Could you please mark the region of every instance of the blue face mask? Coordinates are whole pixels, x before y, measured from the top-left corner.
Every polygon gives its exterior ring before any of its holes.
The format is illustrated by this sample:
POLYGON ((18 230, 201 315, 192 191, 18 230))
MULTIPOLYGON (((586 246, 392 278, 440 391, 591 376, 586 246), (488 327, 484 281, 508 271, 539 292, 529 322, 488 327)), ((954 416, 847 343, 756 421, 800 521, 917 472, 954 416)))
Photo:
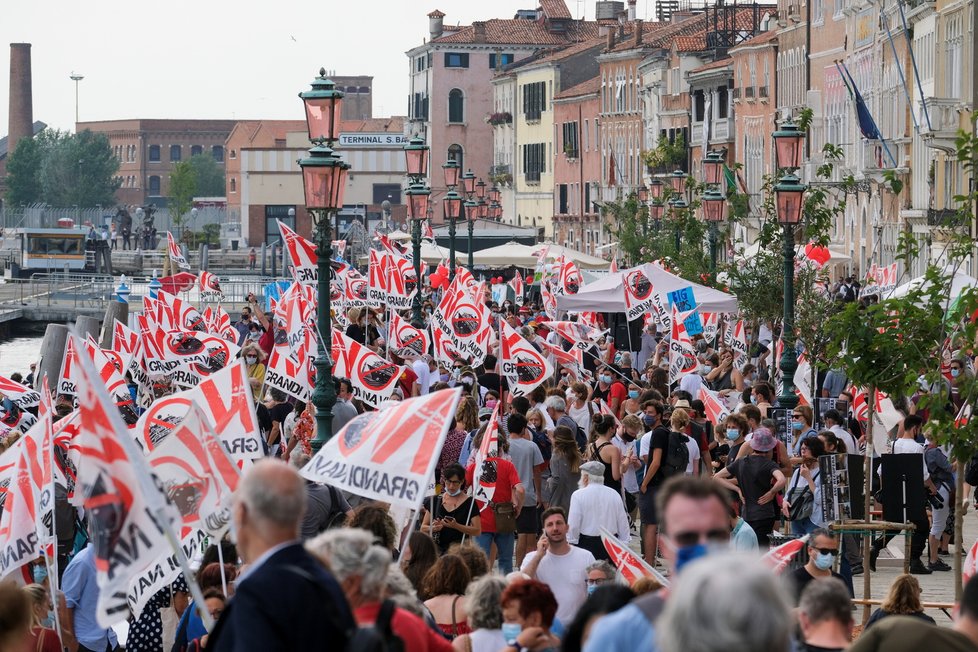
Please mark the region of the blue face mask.
POLYGON ((958 377, 960 374, 960 369, 956 368, 952 368, 950 371, 951 376, 954 377, 958 377))
POLYGON ((792 426, 793 430, 800 430, 802 429, 804 424, 800 422, 796 421, 792 421, 792 426))
POLYGON ((48 574, 47 570, 44 566, 40 565, 35 565, 32 570, 33 579, 34 583, 41 584, 47 578, 48 574))
POLYGON ((740 437, 740 431, 737 429, 727 429, 726 434, 726 438, 731 441, 734 441, 740 437))
POLYGON ((835 559, 835 555, 830 553, 817 553, 817 554, 814 560, 814 566, 822 571, 831 569, 834 564, 835 559))
POLYGON ((640 392, 636 390, 629 390, 628 394, 629 398, 634 399, 638 399, 640 394, 640 392))
POLYGON ((644 415, 642 418, 645 425, 650 428, 654 426, 657 420, 655 416, 651 415, 644 415))
POLYGON ((680 547, 676 549, 675 573, 679 573, 684 566, 696 560, 706 556, 709 552, 709 548, 707 544, 699 543, 689 546, 680 547))
POLYGON ((750 403, 756 405, 758 401, 757 396, 752 394, 750 397, 750 403))
POLYGON ((599 585, 595 584, 588 584, 587 587, 587 595, 591 595, 595 592, 599 585))
POLYGON ((507 645, 515 646, 518 635, 521 633, 522 629, 521 625, 517 623, 503 623, 501 627, 501 632, 507 645))
POLYGON ((606 384, 611 384, 613 379, 611 375, 599 375, 599 381, 606 384))

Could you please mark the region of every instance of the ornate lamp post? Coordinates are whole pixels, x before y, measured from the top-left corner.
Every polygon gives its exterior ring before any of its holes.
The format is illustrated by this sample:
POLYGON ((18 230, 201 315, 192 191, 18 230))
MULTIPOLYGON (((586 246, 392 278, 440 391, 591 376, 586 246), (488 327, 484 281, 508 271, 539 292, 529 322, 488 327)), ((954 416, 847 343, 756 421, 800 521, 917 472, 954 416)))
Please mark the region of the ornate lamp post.
POLYGON ((474 225, 479 213, 479 203, 473 200, 465 200, 464 207, 467 223, 468 268, 471 273, 474 267, 473 254, 473 237, 474 225))
POLYGON ((457 220, 459 219, 462 213, 462 197, 452 188, 446 195, 442 203, 444 219, 448 222, 449 227, 450 261, 450 270, 449 275, 450 281, 454 281, 456 270, 456 253, 455 244, 457 220))
POLYGON ((780 408, 793 409, 798 403, 793 379, 797 366, 794 326, 794 259, 795 255, 794 228, 801 221, 804 203, 804 194, 807 188, 793 172, 801 167, 802 150, 805 134, 788 120, 774 135, 777 170, 784 172, 775 188, 777 217, 783 227, 784 283, 784 301, 782 334, 784 348, 779 366, 782 373, 782 393, 778 399, 780 408))
POLYGON ((429 202, 431 191, 423 182, 427 175, 429 149, 421 138, 416 136, 404 147, 407 175, 409 179, 409 186, 406 191, 408 212, 412 227, 413 256, 416 279, 415 293, 412 302, 412 320, 415 327, 423 327, 421 292, 422 276, 421 233, 422 222, 428 217, 429 202))
POLYGON ((316 435, 310 445, 316 453, 332 435, 332 410, 336 399, 330 350, 331 335, 330 283, 331 226, 329 216, 342 207, 347 175, 350 166, 341 160, 331 149, 331 144, 338 138, 339 120, 343 95, 325 75, 325 70, 321 69, 320 76, 313 81, 311 90, 299 94, 305 105, 309 138, 314 145, 309 151, 309 157, 298 160, 303 178, 305 205, 314 220, 318 278, 318 303, 317 326, 319 333, 317 357, 314 363, 316 370, 316 383, 311 399, 316 408, 316 435))
POLYGON ((709 239, 711 268, 711 274, 716 274, 717 254, 717 223, 723 221, 726 216, 726 200, 720 189, 724 159, 722 153, 715 151, 709 151, 702 162, 704 182, 707 186, 701 201, 703 216, 709 225, 709 239))
MULTIPOLYGON (((669 200, 670 212, 674 218, 679 212, 687 208, 688 204, 685 198, 686 172, 676 169, 669 177, 670 186, 673 192, 673 196, 669 200)), ((675 247, 677 255, 681 247, 681 235, 678 223, 678 220, 675 224, 675 247)))

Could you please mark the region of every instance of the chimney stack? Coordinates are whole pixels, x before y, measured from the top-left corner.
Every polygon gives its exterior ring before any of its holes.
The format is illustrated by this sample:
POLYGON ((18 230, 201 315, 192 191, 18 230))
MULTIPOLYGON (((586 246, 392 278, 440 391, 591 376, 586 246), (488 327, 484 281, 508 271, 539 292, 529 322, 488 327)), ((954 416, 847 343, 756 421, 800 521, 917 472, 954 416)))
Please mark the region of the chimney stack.
POLYGON ((483 21, 473 21, 472 25, 473 27, 473 43, 486 43, 486 23, 483 21))
POLYGON ((443 32, 443 19, 445 14, 437 9, 428 14, 429 20, 429 32, 430 40, 434 40, 442 36, 443 32))
POLYGON ((634 22, 633 45, 635 47, 640 47, 642 42, 643 34, 643 19, 638 19, 634 22))
POLYGON ((31 57, 31 43, 11 43, 10 49, 9 121, 8 130, 8 152, 13 152, 20 139, 33 137, 32 90, 31 57))
POLYGON ((627 19, 630 23, 631 22, 636 20, 636 8, 637 0, 628 0, 627 19))
POLYGON ((614 49, 615 43, 615 33, 614 29, 610 29, 607 34, 607 50, 610 51, 614 49))

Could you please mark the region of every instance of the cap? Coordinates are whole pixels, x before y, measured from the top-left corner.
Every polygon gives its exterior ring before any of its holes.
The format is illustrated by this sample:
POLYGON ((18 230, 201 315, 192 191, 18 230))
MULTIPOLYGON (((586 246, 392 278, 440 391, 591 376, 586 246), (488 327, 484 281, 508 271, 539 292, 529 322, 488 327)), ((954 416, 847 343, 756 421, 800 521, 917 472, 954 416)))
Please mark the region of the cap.
POLYGON ((586 473, 590 475, 603 475, 605 467, 603 463, 598 461, 591 461, 581 464, 579 468, 582 473, 586 473))
POLYGON ((538 324, 537 323, 536 321, 532 320, 530 321, 529 321, 527 325, 531 328, 536 328, 538 324))
POLYGON ((480 408, 478 415, 480 420, 486 420, 491 417, 493 410, 489 408, 480 408))
POLYGON ((674 403, 673 408, 677 408, 690 409, 691 407, 689 402, 685 399, 679 399, 674 403))
POLYGON ((755 430, 750 441, 750 446, 754 451, 763 452, 769 452, 777 446, 777 440, 770 429, 762 427, 755 430))

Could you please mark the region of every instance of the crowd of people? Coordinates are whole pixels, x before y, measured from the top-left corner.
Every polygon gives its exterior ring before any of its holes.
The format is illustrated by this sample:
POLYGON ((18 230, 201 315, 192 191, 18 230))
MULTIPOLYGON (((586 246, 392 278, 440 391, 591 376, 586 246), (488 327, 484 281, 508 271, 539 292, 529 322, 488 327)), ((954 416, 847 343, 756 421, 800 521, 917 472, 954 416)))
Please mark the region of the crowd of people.
MULTIPOLYGON (((236 325, 268 458, 246 469, 235 496, 232 534, 195 560, 203 605, 194 604, 183 578, 159 593, 129 626, 127 648, 134 651, 347 649, 458 650, 462 652, 651 649, 673 651, 900 649, 915 640, 940 641, 948 651, 978 647, 978 580, 969 581, 953 628, 938 628, 922 610, 917 575, 946 571, 954 508, 968 499, 953 495, 953 465, 930 433, 913 397, 897 406, 905 415, 892 435, 891 452, 921 454, 930 515, 914 527, 909 574, 899 576, 857 643, 852 644, 852 577, 872 570, 894 532, 874 541, 834 531, 822 508, 823 481, 819 458, 832 454, 862 455, 865 450, 864 425, 843 408, 814 413, 808 404, 790 409, 790 431, 779 433, 772 411, 779 407, 771 369, 776 332, 761 323, 746 361, 719 339, 693 338, 700 371, 670 384, 668 341, 652 324, 630 350, 609 334, 591 343, 580 369, 564 367, 526 396, 513 396, 494 354, 475 367, 389 349, 383 311, 354 308, 347 313, 346 335, 403 366, 391 402, 459 386, 463 393, 435 468, 435 492, 425 498, 413 530, 396 522, 388 506, 302 479, 297 471, 311 460, 315 408, 264 386, 265 362, 274 344, 274 327, 255 299, 242 309, 236 325), (628 584, 614 564, 601 534, 635 547, 668 587, 650 575, 628 584), (768 548, 803 534, 809 538, 798 563, 780 577, 758 558, 768 548), (491 469, 495 485, 492 501, 477 501, 471 492, 476 474, 491 469), (722 419, 708 416, 699 387, 714 391, 729 407, 722 419), (497 432, 498 450, 477 467, 476 454, 490 429, 497 432), (862 546, 870 546, 870 569, 862 569, 862 546), (217 624, 208 632, 205 611, 217 624)), ((94 548, 81 521, 53 602, 43 565, 33 568, 36 583, 17 591, 0 586, 0 650, 116 650, 116 632, 97 626, 94 548)), ((541 310, 507 302, 489 308, 541 351, 566 345, 541 310)), ((356 400, 350 379, 335 378, 334 433, 370 407, 356 400)), ((819 374, 814 393, 851 408, 854 396, 844 373, 833 369, 819 374)), ((953 357, 960 373, 972 373, 972 359, 962 352, 953 357)))

